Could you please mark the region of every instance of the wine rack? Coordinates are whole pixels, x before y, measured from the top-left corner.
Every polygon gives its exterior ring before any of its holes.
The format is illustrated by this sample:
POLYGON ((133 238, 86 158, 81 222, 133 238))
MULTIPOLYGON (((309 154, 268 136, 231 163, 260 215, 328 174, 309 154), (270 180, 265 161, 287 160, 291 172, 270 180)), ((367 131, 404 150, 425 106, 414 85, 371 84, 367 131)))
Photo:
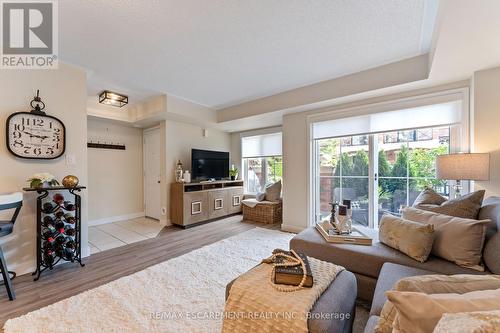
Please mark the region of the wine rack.
POLYGON ((81 260, 81 197, 78 193, 86 187, 80 186, 70 188, 59 186, 44 188, 25 188, 24 191, 35 191, 39 194, 37 200, 37 269, 31 274, 35 276, 34 280, 37 281, 42 273, 47 269, 52 270, 54 266, 62 260, 65 261, 79 263, 82 268, 84 265, 81 260), (73 200, 69 200, 60 192, 68 190, 73 200))

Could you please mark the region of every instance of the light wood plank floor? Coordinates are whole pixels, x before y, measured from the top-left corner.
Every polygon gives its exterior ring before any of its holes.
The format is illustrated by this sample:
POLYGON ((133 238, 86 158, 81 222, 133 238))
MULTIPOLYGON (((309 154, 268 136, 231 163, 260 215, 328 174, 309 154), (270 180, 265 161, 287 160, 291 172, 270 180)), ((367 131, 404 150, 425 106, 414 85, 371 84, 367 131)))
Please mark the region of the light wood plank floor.
POLYGON ((39 281, 34 282, 31 274, 19 276, 14 279, 13 283, 17 297, 15 301, 9 301, 4 287, 0 285, 0 327, 2 327, 7 319, 16 317, 109 282, 123 276, 129 275, 153 265, 181 255, 201 247, 238 234, 256 227, 279 229, 280 225, 266 225, 257 223, 243 222, 241 214, 188 229, 183 229, 176 227, 165 227, 156 238, 150 239, 94 254, 84 260, 86 266, 82 268, 77 264, 64 264, 43 273, 39 281))

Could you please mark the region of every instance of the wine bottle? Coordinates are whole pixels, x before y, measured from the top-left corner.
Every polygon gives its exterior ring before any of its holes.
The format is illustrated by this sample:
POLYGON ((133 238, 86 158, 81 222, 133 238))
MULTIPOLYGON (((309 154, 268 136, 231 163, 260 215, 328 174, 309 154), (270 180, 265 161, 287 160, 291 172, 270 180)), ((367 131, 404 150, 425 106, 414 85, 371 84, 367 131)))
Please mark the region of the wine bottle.
POLYGON ((74 211, 76 210, 76 206, 72 203, 69 201, 64 201, 64 204, 63 202, 62 207, 67 211, 74 211))
POLYGON ((75 236, 76 233, 75 229, 71 226, 70 225, 66 225, 65 227, 64 234, 71 237, 75 236))
POLYGON ((68 238, 65 244, 65 248, 74 250, 75 248, 76 250, 76 243, 73 239, 69 238, 69 240, 68 238))
POLYGON ((50 215, 46 215, 43 219, 42 224, 44 227, 48 227, 50 226, 55 227, 55 223, 56 223, 55 219, 51 216, 50 215))
POLYGON ((60 234, 63 234, 65 231, 65 224, 62 220, 58 220, 56 223, 55 228, 60 234))
POLYGON ((64 219, 65 219, 67 223, 71 224, 75 224, 76 220, 76 218, 72 215, 68 213, 67 213, 65 214, 64 215, 64 219))
POLYGON ((42 211, 43 213, 48 214, 52 213, 60 207, 55 203, 53 202, 47 202, 43 204, 42 211))
POLYGON ((52 266, 54 262, 56 253, 55 252, 54 248, 51 243, 45 243, 43 249, 43 260, 45 265, 51 267, 53 267, 52 266))
POLYGON ((53 201, 58 205, 59 205, 63 204, 64 200, 64 196, 62 194, 58 193, 55 193, 53 197, 53 201))
POLYGON ((55 217, 58 219, 60 219, 65 215, 63 214, 65 213, 60 210, 59 210, 55 213, 55 217))
POLYGON ((43 239, 50 243, 53 243, 55 240, 55 235, 56 237, 55 231, 50 228, 46 228, 42 231, 42 235, 43 239))
POLYGON ((75 256, 75 252, 74 248, 72 248, 66 247, 63 252, 65 254, 63 254, 66 260, 68 260, 72 262, 74 262, 75 256))
POLYGON ((58 249, 59 248, 63 248, 65 244, 66 240, 66 237, 63 235, 56 235, 54 239, 54 245, 53 243, 54 248, 58 249))

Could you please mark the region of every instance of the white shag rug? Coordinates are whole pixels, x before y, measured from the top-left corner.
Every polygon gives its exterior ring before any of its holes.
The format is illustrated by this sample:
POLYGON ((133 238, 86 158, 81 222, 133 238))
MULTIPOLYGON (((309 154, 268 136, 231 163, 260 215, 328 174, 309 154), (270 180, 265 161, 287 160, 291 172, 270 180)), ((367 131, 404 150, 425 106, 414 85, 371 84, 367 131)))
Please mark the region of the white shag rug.
POLYGON ((260 262, 262 258, 268 257, 273 249, 278 248, 288 249, 290 239, 295 235, 274 230, 256 228, 201 248, 90 290, 6 322, 4 328, 4 333, 52 332, 56 333, 85 332, 220 332, 222 325, 220 315, 224 309, 226 284, 260 262))

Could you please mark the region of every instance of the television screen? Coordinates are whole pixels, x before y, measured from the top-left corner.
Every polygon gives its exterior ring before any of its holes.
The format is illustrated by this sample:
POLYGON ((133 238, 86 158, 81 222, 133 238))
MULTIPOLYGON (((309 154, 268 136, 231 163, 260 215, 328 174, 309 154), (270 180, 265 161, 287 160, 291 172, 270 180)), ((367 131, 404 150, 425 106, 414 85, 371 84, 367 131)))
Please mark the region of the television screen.
POLYGON ((199 181, 213 179, 220 180, 229 177, 229 152, 224 152, 192 149, 192 178, 199 181))

